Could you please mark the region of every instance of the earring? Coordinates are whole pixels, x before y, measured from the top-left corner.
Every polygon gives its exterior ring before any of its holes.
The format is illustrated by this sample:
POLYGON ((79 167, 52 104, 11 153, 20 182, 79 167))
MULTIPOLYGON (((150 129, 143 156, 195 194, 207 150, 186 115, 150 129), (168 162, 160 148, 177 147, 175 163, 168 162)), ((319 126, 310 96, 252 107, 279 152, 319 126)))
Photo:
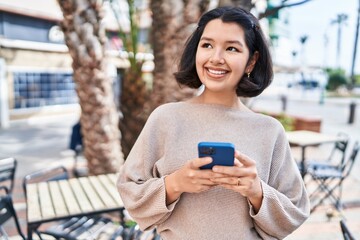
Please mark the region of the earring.
POLYGON ((247 75, 248 78, 250 78, 250 73, 252 72, 248 72, 247 75))

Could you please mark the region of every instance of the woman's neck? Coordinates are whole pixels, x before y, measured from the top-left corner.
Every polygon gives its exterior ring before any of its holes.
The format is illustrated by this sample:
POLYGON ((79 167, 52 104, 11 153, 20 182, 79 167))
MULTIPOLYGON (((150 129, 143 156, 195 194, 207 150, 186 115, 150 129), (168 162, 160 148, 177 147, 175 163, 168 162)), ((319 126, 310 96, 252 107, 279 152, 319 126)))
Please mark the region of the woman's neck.
POLYGON ((192 99, 191 101, 197 103, 210 104, 221 105, 232 108, 242 110, 244 110, 248 108, 242 103, 237 95, 231 95, 227 94, 225 95, 221 95, 221 96, 217 94, 216 95, 204 92, 202 94, 192 99))

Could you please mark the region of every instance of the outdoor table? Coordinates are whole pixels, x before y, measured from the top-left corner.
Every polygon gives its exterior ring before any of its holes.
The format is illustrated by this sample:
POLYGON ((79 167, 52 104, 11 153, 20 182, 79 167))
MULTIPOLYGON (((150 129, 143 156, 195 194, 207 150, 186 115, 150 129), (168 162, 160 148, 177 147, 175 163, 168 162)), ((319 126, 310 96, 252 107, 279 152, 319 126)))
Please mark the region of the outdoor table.
POLYGON ((290 144, 294 146, 298 146, 301 147, 301 167, 300 172, 301 170, 301 175, 304 179, 304 177, 306 173, 306 163, 305 165, 306 157, 306 148, 310 146, 316 146, 321 144, 330 143, 334 143, 338 141, 342 140, 341 137, 334 135, 330 135, 312 131, 302 130, 298 130, 300 131, 291 131, 287 132, 287 137, 290 144))
POLYGON ((117 174, 104 174, 102 175, 92 176, 53 181, 27 184, 26 188, 27 196, 27 217, 28 239, 31 240, 34 231, 40 224, 48 222, 66 219, 73 217, 86 216, 97 214, 112 212, 121 212, 124 208, 123 203, 118 193, 116 185, 117 174))

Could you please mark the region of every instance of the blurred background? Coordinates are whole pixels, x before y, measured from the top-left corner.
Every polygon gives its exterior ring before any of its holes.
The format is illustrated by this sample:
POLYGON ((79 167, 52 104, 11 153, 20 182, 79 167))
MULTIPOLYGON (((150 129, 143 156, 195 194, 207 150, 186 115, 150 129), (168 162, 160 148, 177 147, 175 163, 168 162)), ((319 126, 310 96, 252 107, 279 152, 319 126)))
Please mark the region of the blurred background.
MULTIPOLYGON (((80 0, 67 1, 63 0, 0 0, 0 158, 15 157, 19 162, 16 174, 17 185, 25 175, 48 165, 65 165, 68 169, 83 168, 77 173, 93 175, 117 171, 129 152, 151 111, 162 103, 185 100, 198 92, 179 88, 172 74, 176 71, 178 59, 187 38, 195 28, 199 17, 205 12, 218 6, 240 6, 250 11, 258 18, 268 40, 274 63, 274 81, 259 97, 243 100, 252 110, 276 117, 287 131, 306 130, 332 135, 343 132, 349 135, 353 141, 360 140, 360 68, 358 44, 360 8, 360 1, 354 0, 197 0, 106 0, 102 1, 80 0)), ((323 210, 311 217, 308 224, 290 239, 310 239, 319 227, 325 229, 325 237, 315 239, 340 239, 340 230, 338 224, 329 220, 323 210)), ((353 185, 359 182, 360 164, 356 162, 347 193, 348 201, 360 202, 360 188, 353 185)), ((22 193, 19 189, 14 196, 16 209, 23 212, 25 207, 22 193)), ((310 149, 309 153, 320 156, 329 151, 327 147, 321 146, 310 149)), ((354 221, 351 226, 360 232, 360 221, 354 221)), ((294 148, 294 156, 300 156, 299 150, 294 148)))
MULTIPOLYGON (((110 139, 107 144, 115 146, 120 138, 121 147, 113 151, 109 148, 101 150, 109 153, 107 158, 101 160, 108 162, 109 158, 116 159, 112 165, 119 165, 127 155, 149 114, 157 106, 166 102, 183 100, 193 95, 193 91, 181 90, 173 80, 172 74, 176 69, 178 58, 186 39, 194 28, 201 14, 208 10, 221 5, 241 6, 249 10, 260 19, 261 25, 268 38, 274 62, 274 83, 258 98, 269 97, 280 100, 282 107, 273 111, 286 111, 287 103, 290 98, 314 101, 322 104, 331 99, 341 102, 348 113, 344 114, 343 121, 356 124, 355 119, 360 78, 360 64, 357 60, 357 50, 359 22, 359 2, 355 0, 340 1, 310 0, 300 1, 250 0, 236 1, 204 0, 182 1, 117 0, 96 2, 74 1, 73 6, 69 8, 67 1, 45 1, 0 0, 1 22, 0 34, 1 82, 0 127, 6 130, 12 120, 23 119, 36 116, 67 112, 80 111, 79 120, 87 132, 94 131, 93 125, 97 126, 99 135, 110 139), (112 126, 113 132, 104 131, 104 126, 112 126), (102 85, 96 85, 99 79, 102 85), (101 114, 101 108, 105 114, 101 114)), ((93 146, 94 138, 85 133, 84 138, 89 150, 93 146)), ((257 99, 242 99, 251 106, 257 99)), ((97 158, 85 150, 88 159, 97 158)))

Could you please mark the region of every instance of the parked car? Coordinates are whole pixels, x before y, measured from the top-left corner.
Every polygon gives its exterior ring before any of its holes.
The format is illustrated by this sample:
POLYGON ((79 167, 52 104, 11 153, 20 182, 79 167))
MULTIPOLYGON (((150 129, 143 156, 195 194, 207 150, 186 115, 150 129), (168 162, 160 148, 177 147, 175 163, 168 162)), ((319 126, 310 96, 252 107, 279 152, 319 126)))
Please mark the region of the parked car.
POLYGON ((301 86, 305 89, 311 89, 318 88, 319 86, 319 82, 317 80, 309 79, 304 79, 300 81, 297 84, 301 86))

